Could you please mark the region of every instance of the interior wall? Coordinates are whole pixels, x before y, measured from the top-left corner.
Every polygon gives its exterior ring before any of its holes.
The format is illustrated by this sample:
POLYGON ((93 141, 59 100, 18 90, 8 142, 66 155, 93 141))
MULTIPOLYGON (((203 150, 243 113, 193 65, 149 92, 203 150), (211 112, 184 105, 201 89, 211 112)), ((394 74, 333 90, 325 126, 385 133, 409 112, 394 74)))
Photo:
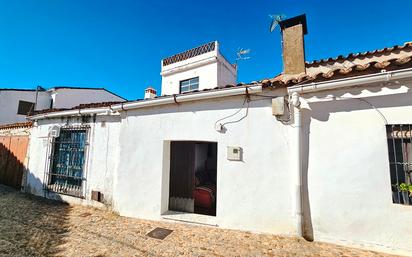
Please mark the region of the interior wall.
POLYGON ((201 170, 205 169, 205 163, 208 157, 207 155, 208 153, 208 144, 202 143, 195 143, 195 173, 196 173, 201 170))

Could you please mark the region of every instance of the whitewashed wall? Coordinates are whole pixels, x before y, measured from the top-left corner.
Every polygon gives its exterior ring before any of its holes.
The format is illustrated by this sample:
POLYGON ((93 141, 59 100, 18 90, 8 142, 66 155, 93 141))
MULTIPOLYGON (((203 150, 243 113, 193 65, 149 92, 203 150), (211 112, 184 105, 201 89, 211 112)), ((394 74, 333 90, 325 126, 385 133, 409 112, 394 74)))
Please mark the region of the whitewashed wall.
MULTIPOLYGON (((217 195, 217 216, 213 220, 219 227, 290 235, 296 235, 296 230, 293 209, 292 164, 296 161, 292 155, 293 127, 278 122, 271 112, 271 102, 270 98, 251 102, 248 117, 239 122, 227 125, 225 133, 215 131, 214 126, 216 121, 237 111, 243 103, 242 96, 131 110, 123 113, 121 121, 106 124, 107 128, 93 122, 90 156, 87 166, 88 185, 88 200, 92 188, 102 190, 105 195, 112 195, 113 209, 125 216, 159 220, 164 219, 168 209, 170 141, 179 140, 210 141, 218 143, 217 195), (240 162, 226 160, 226 146, 238 146, 243 148, 245 158, 240 162)), ((412 207, 392 204, 385 124, 412 124, 412 84, 401 84, 396 86, 360 88, 340 91, 302 95, 303 144, 302 148, 304 180, 304 208, 305 232, 316 240, 405 254, 412 252, 412 226, 409 226, 412 211, 412 207)), ((33 193, 40 194, 37 183, 43 180, 46 154, 42 136, 46 135, 51 124, 65 124, 61 119, 42 121, 33 129, 30 150, 31 156, 28 168, 32 174, 33 193)), ((225 121, 237 120, 245 114, 245 109, 237 115, 225 121)), ((284 95, 284 91, 271 91, 271 95, 284 95)), ((83 203, 92 204, 89 200, 83 203)))
MULTIPOLYGON (((114 198, 115 208, 121 215, 151 219, 160 219, 167 210, 169 189, 169 142, 175 140, 213 141, 218 143, 217 192, 217 215, 215 221, 218 226, 228 228, 284 234, 295 234, 295 227, 291 211, 292 203, 290 198, 289 157, 289 127, 283 125, 272 116, 270 99, 251 102, 248 117, 237 123, 227 125, 227 131, 223 133, 215 132, 214 125, 217 120, 237 111, 244 101, 243 97, 234 97, 217 100, 202 101, 136 110, 128 110, 122 121, 120 136, 120 157, 118 171, 114 189, 114 198), (244 161, 227 161, 227 146, 238 146, 244 148, 244 161)), ((245 114, 245 109, 237 115, 224 121, 237 120, 245 114)))
POLYGON ((217 62, 214 62, 207 65, 186 70, 174 74, 168 75, 162 77, 162 90, 161 94, 164 95, 180 94, 180 81, 190 79, 195 77, 199 77, 199 90, 202 90, 206 88, 214 88, 218 86, 217 73, 217 62))
MULTIPOLYGON (((36 95, 36 91, 22 90, 0 90, 0 124, 7 124, 19 122, 23 122, 27 121, 25 115, 21 115, 17 114, 19 102, 20 100, 30 102, 35 102, 36 95)), ((42 109, 46 109, 50 107, 50 99, 49 92, 40 91, 38 95, 37 110, 42 109)))
POLYGON ((303 135, 304 147, 302 153, 304 157, 304 172, 308 182, 309 202, 306 201, 305 212, 311 219, 311 224, 307 224, 307 230, 312 230, 316 240, 367 247, 373 249, 410 254, 412 253, 412 228, 411 224, 412 206, 403 206, 392 203, 391 185, 385 123, 392 124, 412 124, 412 96, 411 92, 412 84, 407 85, 402 84, 397 86, 385 87, 369 87, 365 89, 351 89, 346 92, 340 91, 304 95, 305 99, 302 107, 304 131, 303 135), (349 98, 362 98, 361 100, 349 98))
POLYGON ((225 86, 229 84, 231 85, 236 84, 237 76, 237 71, 220 53, 217 45, 214 51, 203 54, 178 62, 169 65, 163 66, 161 70, 162 80, 161 95, 165 95, 180 94, 180 81, 190 79, 195 77, 199 77, 199 90, 208 89, 225 86))
POLYGON ((78 105, 82 104, 104 102, 108 102, 123 101, 124 99, 104 90, 94 89, 70 88, 59 88, 55 89, 52 89, 51 94, 52 99, 53 97, 53 108, 71 108, 78 105))
MULTIPOLYGON (((87 151, 87 157, 85 167, 86 186, 85 189, 85 200, 68 196, 49 194, 48 197, 53 198, 58 198, 71 203, 75 203, 93 205, 98 207, 103 205, 91 200, 91 190, 101 191, 104 195, 104 201, 106 205, 111 206, 112 202, 112 195, 114 176, 116 169, 119 152, 118 143, 119 124, 120 118, 112 116, 98 116, 95 122, 83 123, 83 125, 90 125, 89 135, 89 140, 90 144, 87 151)), ((51 145, 51 140, 48 136, 49 128, 55 125, 63 126, 68 124, 74 126, 82 124, 79 118, 70 118, 69 120, 65 119, 57 119, 39 120, 32 129, 32 133, 29 150, 30 157, 28 166, 27 187, 27 191, 35 195, 46 196, 43 190, 43 185, 48 164, 48 157, 51 145)))
POLYGON ((229 63, 227 61, 223 60, 223 61, 218 63, 218 85, 222 87, 228 85, 236 85, 237 83, 237 70, 233 68, 233 66, 229 63))

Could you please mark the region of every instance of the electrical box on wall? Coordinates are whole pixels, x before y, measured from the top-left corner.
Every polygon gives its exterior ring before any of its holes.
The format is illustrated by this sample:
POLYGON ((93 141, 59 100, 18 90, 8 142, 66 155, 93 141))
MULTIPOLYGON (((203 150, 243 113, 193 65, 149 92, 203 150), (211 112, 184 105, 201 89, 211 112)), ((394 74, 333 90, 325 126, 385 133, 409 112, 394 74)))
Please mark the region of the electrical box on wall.
POLYGON ((58 126, 54 126, 50 128, 49 132, 49 136, 55 138, 59 137, 60 135, 60 127, 58 126))
POLYGON ((284 113, 284 107, 285 101, 284 97, 277 97, 272 99, 272 115, 277 116, 282 116, 284 113))
POLYGON ((228 146, 227 149, 227 158, 228 160, 237 161, 241 161, 242 159, 242 149, 243 148, 239 147, 228 146))

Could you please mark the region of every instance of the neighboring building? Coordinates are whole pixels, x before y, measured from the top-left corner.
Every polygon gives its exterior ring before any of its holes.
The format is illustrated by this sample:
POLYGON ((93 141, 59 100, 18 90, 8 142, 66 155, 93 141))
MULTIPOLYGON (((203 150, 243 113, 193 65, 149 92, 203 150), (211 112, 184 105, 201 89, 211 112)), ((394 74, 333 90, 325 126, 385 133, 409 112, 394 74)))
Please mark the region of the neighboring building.
POLYGON ((45 111, 30 117, 34 122, 31 134, 27 180, 23 185, 27 192, 69 202, 110 207, 121 215, 156 220, 174 220, 206 224, 225 228, 302 236, 309 239, 362 247, 394 253, 407 254, 412 253, 412 232, 409 224, 412 213, 412 197, 399 189, 402 183, 411 184, 412 100, 412 42, 401 46, 307 63, 305 62, 303 38, 307 31, 305 16, 300 16, 280 22, 283 44, 284 72, 276 77, 245 85, 211 89, 216 87, 218 72, 207 87, 199 76, 199 92, 178 93, 179 83, 194 76, 174 74, 177 79, 163 85, 162 94, 174 95, 156 97, 153 88, 146 90, 145 100, 131 101, 118 104, 95 104, 76 109, 45 111), (169 84, 173 90, 165 89, 169 84))
POLYGON ((16 123, 8 125, 0 125, 0 183, 9 186, 19 189, 21 188, 23 184, 26 184, 26 180, 28 159, 29 159, 27 154, 29 141, 30 141, 30 134, 32 122, 26 122, 22 123, 16 123))
MULTIPOLYGON (((5 89, 0 88, 0 125, 2 125, 20 122, 25 122, 27 114, 31 111, 33 111, 34 104, 36 99, 36 90, 12 89, 5 89)), ((42 109, 49 109, 51 106, 51 102, 50 93, 44 90, 40 90, 37 94, 37 110, 42 109)))
POLYGON ((39 87, 38 90, 14 89, 0 88, 0 107, 1 111, 0 116, 0 125, 26 121, 26 117, 29 112, 33 112, 35 107, 36 112, 39 110, 50 109, 71 108, 83 104, 99 102, 112 102, 125 101, 125 99, 103 88, 91 88, 69 87, 56 87, 46 90, 43 88, 39 87))
POLYGON ((161 62, 161 72, 162 80, 161 95, 170 95, 197 91, 206 89, 219 88, 229 85, 236 84, 237 76, 237 70, 236 65, 229 63, 224 56, 220 54, 218 41, 215 41, 172 56, 164 59, 161 62))

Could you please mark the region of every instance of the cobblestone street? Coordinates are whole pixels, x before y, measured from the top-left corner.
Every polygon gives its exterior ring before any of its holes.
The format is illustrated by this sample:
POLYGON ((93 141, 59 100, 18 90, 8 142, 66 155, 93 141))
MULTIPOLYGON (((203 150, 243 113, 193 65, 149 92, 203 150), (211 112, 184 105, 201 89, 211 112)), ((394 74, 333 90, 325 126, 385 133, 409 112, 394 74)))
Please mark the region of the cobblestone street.
POLYGON ((220 229, 208 227, 165 222, 157 222, 121 217, 110 212, 79 206, 72 206, 20 193, 13 190, 0 186, 0 256, 93 256, 97 257, 116 256, 258 256, 389 256, 384 254, 316 242, 311 243, 300 239, 220 229), (163 240, 150 238, 146 234, 157 227, 161 227, 173 230, 171 234, 163 240))

